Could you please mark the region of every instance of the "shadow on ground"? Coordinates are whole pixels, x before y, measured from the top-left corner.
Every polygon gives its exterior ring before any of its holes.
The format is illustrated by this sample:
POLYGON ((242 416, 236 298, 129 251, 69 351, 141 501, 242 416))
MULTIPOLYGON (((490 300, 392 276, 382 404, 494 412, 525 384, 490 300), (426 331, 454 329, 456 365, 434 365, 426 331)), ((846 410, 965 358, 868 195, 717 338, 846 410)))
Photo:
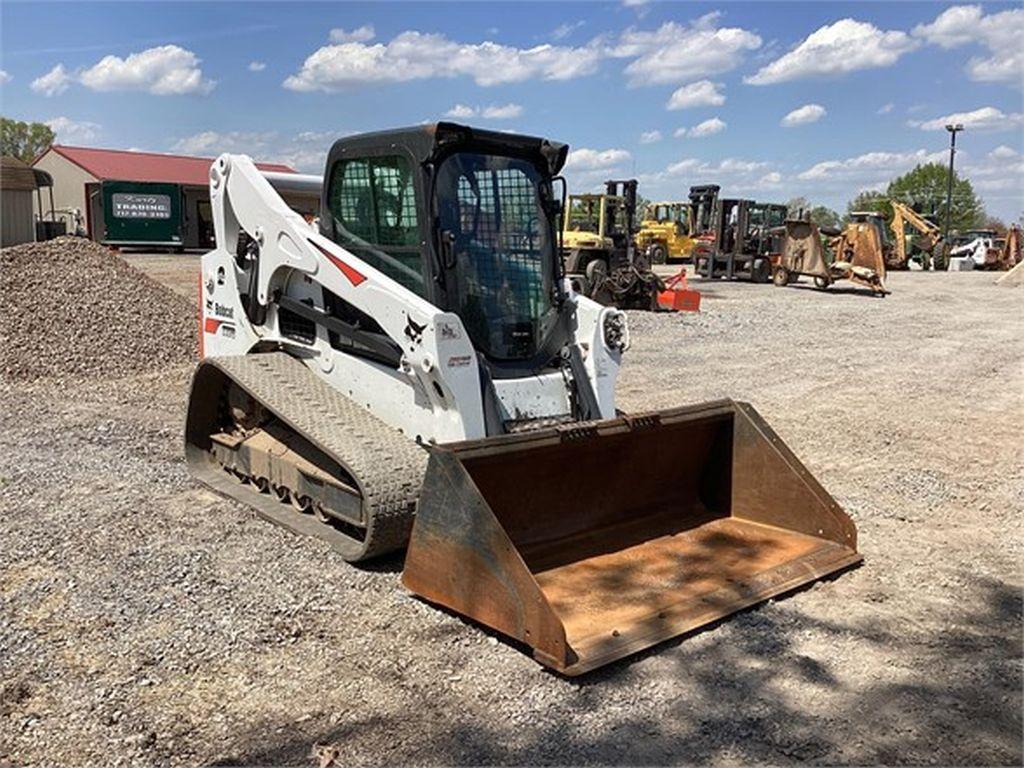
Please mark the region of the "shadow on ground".
MULTIPOLYGON (((292 723, 261 723, 239 737, 216 765, 311 764, 314 745, 330 745, 338 753, 337 763, 524 764, 633 764, 705 763, 723 760, 764 763, 899 764, 915 763, 1021 765, 1022 755, 1020 636, 1022 605, 1020 589, 996 581, 975 582, 958 615, 948 617, 943 630, 928 635, 890 615, 867 624, 843 625, 818 621, 790 610, 755 610, 732 619, 743 626, 697 653, 685 653, 685 640, 675 640, 574 681, 564 681, 567 704, 554 698, 547 717, 533 717, 526 726, 491 710, 485 719, 473 694, 446 689, 422 693, 418 708, 400 716, 365 713, 337 726, 296 732, 292 723), (833 660, 812 658, 799 652, 800 637, 809 633, 832 638, 837 646, 864 645, 891 650, 889 666, 872 672, 874 680, 857 679, 833 660), (679 683, 680 696, 661 708, 648 707, 634 666, 639 660, 672 650, 671 676, 679 683), (632 703, 607 712, 597 728, 586 723, 613 699, 632 703)), ((843 658, 842 664, 856 665, 856 652, 843 658)))

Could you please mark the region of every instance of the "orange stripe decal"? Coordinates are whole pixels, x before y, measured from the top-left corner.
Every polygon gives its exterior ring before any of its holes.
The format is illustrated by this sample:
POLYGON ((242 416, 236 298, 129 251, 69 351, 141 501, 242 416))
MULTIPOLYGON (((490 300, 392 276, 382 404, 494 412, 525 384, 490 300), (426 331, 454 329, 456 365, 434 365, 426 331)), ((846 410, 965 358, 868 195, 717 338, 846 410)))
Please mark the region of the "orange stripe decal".
POLYGON ((205 333, 215 334, 217 333, 222 322, 214 318, 205 318, 204 329, 205 333))

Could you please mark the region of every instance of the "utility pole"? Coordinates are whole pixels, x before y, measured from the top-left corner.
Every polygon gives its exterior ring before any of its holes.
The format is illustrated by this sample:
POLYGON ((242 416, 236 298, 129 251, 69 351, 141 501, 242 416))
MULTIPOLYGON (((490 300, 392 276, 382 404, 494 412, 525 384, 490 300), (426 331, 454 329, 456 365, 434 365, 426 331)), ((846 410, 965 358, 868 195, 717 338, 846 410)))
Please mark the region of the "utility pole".
MULTIPOLYGON (((965 129, 962 123, 948 124, 944 127, 951 135, 949 165, 947 183, 947 192, 945 221, 943 239, 943 250, 948 253, 950 245, 949 239, 951 222, 952 199, 954 170, 954 162, 956 147, 956 134, 965 129)), ((943 260, 946 268, 948 268, 948 263, 944 253, 943 260)))

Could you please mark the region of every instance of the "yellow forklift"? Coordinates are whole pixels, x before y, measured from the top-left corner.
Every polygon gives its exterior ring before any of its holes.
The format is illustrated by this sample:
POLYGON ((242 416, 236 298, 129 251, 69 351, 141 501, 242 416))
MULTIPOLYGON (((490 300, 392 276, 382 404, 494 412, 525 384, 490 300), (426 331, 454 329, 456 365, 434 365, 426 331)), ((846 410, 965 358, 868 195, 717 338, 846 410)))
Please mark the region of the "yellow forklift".
POLYGON ((662 264, 675 260, 685 260, 691 257, 693 247, 691 213, 690 201, 668 201, 652 203, 648 205, 636 236, 636 248, 646 254, 649 262, 653 264, 662 264))
POLYGON ((565 275, 569 278, 575 291, 605 305, 636 309, 658 309, 657 295, 665 286, 651 269, 646 255, 634 245, 637 198, 637 180, 607 180, 604 194, 590 193, 569 195, 563 218, 561 250, 565 275))

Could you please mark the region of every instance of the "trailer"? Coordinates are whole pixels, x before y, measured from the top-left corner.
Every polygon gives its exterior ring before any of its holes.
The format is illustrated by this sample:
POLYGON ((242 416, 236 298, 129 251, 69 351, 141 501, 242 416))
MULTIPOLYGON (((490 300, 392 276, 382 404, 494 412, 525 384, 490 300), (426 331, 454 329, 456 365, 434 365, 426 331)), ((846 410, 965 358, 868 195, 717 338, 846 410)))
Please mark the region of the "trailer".
MULTIPOLYGON (((184 250, 186 243, 183 211, 184 205, 184 194, 181 185, 171 183, 120 181, 103 181, 100 192, 104 226, 104 235, 101 241, 104 245, 119 247, 138 246, 184 250)), ((197 240, 194 247, 205 247, 209 244, 197 240)))

